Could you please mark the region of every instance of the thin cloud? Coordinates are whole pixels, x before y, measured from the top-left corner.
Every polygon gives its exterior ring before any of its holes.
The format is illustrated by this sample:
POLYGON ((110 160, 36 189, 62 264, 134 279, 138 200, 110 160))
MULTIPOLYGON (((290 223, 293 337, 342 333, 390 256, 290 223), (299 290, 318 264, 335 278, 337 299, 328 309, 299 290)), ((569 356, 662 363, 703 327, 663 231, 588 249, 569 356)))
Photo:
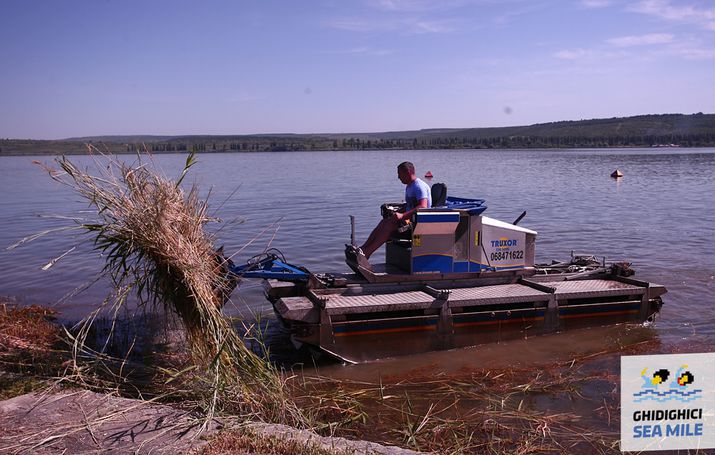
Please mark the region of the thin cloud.
POLYGON ((630 61, 637 59, 641 61, 648 61, 677 58, 700 61, 705 60, 715 60, 715 49, 707 47, 697 40, 693 40, 682 42, 674 42, 671 35, 661 36, 644 35, 640 36, 619 37, 607 41, 615 47, 610 50, 606 48, 602 49, 566 49, 558 51, 552 54, 554 58, 562 60, 587 63, 611 61, 626 59, 630 61), (650 48, 648 52, 634 52, 628 48, 636 46, 644 46, 658 44, 650 48))
POLYGON ((382 28, 381 26, 373 21, 370 21, 358 19, 332 19, 325 24, 329 27, 341 30, 359 32, 371 32, 382 28))
POLYGON ((581 49, 574 49, 572 50, 562 50, 554 53, 553 56, 556 58, 564 60, 577 60, 585 57, 589 54, 587 50, 581 49))
POLYGON ((634 36, 625 36, 608 39, 606 42, 617 47, 626 47, 650 45, 671 43, 673 40, 673 35, 662 33, 660 34, 650 34, 634 36))
POLYGON ((470 2, 469 0, 382 0, 369 0, 368 5, 376 9, 383 11, 406 12, 420 12, 452 9, 460 7, 470 2))
POLYGON ((474 23, 468 23, 456 10, 471 5, 479 4, 506 5, 529 5, 513 9, 493 19, 498 25, 509 21, 513 17, 531 13, 546 7, 547 3, 531 3, 527 0, 366 0, 366 4, 373 10, 372 14, 368 12, 361 17, 341 18, 335 18, 324 22, 326 26, 341 30, 365 33, 380 32, 392 32, 397 31, 408 34, 442 34, 455 32, 467 26, 473 27, 474 23), (443 13, 440 18, 436 18, 438 10, 443 13))
POLYGON ((663 50, 663 54, 667 56, 673 56, 682 58, 688 60, 711 60, 715 59, 715 49, 708 47, 703 47, 703 43, 699 40, 690 40, 686 42, 674 43, 668 46, 663 50))
POLYGON ((358 47, 345 50, 324 51, 323 54, 329 54, 352 55, 378 56, 384 56, 391 55, 394 53, 392 50, 382 49, 375 49, 367 47, 358 47))
MULTIPOLYGON (((510 22, 515 18, 520 16, 532 14, 533 13, 544 9, 548 7, 548 3, 538 2, 531 3, 527 3, 523 6, 519 8, 515 8, 507 12, 497 16, 494 20, 494 23, 501 25, 506 24, 510 22)), ((515 2, 520 4, 523 2, 515 2)))
POLYGON ((680 48, 674 50, 673 53, 688 60, 710 60, 715 59, 715 49, 691 48, 680 48))
POLYGON ((453 21, 426 21, 420 20, 414 22, 412 28, 415 33, 449 33, 454 31, 455 29, 453 21))
POLYGON ((377 32, 392 32, 396 31, 411 34, 422 34, 429 33, 440 34, 454 32, 456 28, 457 21, 453 20, 425 20, 417 18, 405 18, 389 20, 390 19, 377 20, 357 19, 354 18, 350 19, 336 19, 326 22, 327 27, 343 30, 362 33, 377 32))
POLYGON ((710 30, 715 30, 715 8, 704 9, 695 7, 691 5, 679 5, 675 6, 668 0, 642 0, 630 6, 629 11, 652 16, 671 21, 690 23, 699 25, 710 30))
POLYGON ((593 9, 600 8, 604 8, 609 6, 613 3, 612 2, 611 0, 582 0, 581 3, 585 8, 593 9))

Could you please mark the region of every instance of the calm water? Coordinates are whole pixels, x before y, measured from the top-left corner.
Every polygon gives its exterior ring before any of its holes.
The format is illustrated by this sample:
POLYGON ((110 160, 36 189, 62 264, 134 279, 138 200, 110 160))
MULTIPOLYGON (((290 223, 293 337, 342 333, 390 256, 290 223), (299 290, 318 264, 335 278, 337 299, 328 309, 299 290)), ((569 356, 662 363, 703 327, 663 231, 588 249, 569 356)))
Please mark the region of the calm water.
MULTIPOLYGON (((567 258, 572 250, 632 262, 639 278, 663 284, 669 289, 661 316, 652 329, 595 329, 574 335, 567 334, 485 348, 458 357, 448 352, 391 361, 393 366, 437 363, 458 368, 467 362, 522 356, 523 360, 571 354, 573 349, 598 350, 606 343, 625 343, 652 336, 667 344, 676 344, 684 340, 708 347, 715 343, 715 149, 613 150, 588 150, 328 152, 228 154, 202 156, 190 175, 204 191, 211 189, 212 206, 222 221, 218 235, 229 253, 237 252, 235 262, 241 262, 269 245, 280 249, 290 262, 308 267, 312 271, 348 271, 343 261, 344 244, 350 240, 349 213, 357 216, 357 239, 364 239, 379 218, 379 205, 386 200, 402 200, 404 188, 397 179, 395 166, 406 159, 415 162, 419 176, 430 169, 436 182, 446 182, 450 195, 485 198, 489 207, 486 215, 512 222, 524 209, 528 214, 520 224, 537 231, 537 263, 567 258), (617 167, 626 175, 617 181, 608 176, 617 167)), ((101 282, 78 296, 66 298, 76 288, 92 280, 103 262, 88 244, 70 232, 49 235, 8 252, 5 248, 24 237, 50 228, 72 225, 72 221, 51 216, 83 216, 88 206, 68 190, 51 180, 32 160, 52 163, 48 157, 1 157, 0 166, 0 293, 26 303, 54 304, 66 319, 78 318, 105 295, 107 289, 101 282), (45 272, 41 267, 74 246, 78 248, 45 272)), ((268 312, 271 306, 263 299, 258 284, 247 283, 234 293, 230 311, 247 314, 246 310, 268 312)), ((160 155, 154 159, 169 177, 177 175, 186 157, 179 155, 160 155)), ((90 163, 89 157, 72 157, 73 162, 90 163)), ((362 368, 368 374, 374 366, 362 368)))

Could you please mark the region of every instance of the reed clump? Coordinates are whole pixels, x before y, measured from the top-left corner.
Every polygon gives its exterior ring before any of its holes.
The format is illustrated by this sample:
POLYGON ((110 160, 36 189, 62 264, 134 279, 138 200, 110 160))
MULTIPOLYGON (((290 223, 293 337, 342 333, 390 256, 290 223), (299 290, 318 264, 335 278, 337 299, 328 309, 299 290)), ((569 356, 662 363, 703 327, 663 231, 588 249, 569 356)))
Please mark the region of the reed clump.
MULTIPOLYGON (((288 398, 281 377, 272 365, 252 352, 231 323, 221 312, 222 305, 236 284, 235 278, 228 272, 226 259, 214 246, 214 236, 205 229, 207 223, 215 220, 208 215, 208 201, 201 198, 195 185, 184 191, 182 182, 189 169, 196 161, 193 154, 188 157, 181 175, 175 180, 165 177, 156 168, 149 155, 140 155, 130 164, 102 153, 90 146, 95 166, 80 168, 64 156, 55 160, 60 169, 46 168, 53 179, 67 186, 85 199, 94 210, 93 219, 81 222, 78 227, 85 231, 106 260, 103 273, 111 278, 114 292, 87 319, 75 335, 75 354, 87 353, 84 343, 91 323, 102 310, 110 310, 115 316, 131 295, 137 296, 139 304, 154 307, 164 306, 167 311, 176 315, 184 328, 192 361, 197 367, 191 376, 196 388, 204 393, 206 410, 209 416, 222 409, 263 420, 297 424, 302 422, 301 414, 288 398)), ((246 326, 244 335, 250 335, 251 328, 246 326)))

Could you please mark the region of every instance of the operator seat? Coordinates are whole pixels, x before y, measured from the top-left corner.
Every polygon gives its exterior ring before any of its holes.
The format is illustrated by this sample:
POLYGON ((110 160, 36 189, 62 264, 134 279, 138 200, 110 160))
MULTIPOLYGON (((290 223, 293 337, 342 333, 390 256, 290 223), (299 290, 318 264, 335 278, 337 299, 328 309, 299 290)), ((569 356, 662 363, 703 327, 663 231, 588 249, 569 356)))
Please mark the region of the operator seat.
POLYGON ((447 187, 445 183, 436 183, 432 185, 431 190, 432 207, 439 207, 444 206, 446 202, 447 192, 447 187))

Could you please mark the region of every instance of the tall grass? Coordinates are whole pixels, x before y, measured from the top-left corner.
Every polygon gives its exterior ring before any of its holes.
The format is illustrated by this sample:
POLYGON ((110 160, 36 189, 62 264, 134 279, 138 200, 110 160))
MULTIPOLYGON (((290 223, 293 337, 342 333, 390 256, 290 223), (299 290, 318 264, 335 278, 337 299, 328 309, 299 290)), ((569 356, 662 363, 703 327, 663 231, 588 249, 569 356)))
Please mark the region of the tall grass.
POLYGON ((183 188, 182 183, 190 167, 196 163, 194 154, 188 156, 181 174, 173 180, 161 174, 148 155, 138 155, 133 163, 128 164, 115 157, 103 154, 91 146, 93 166, 82 169, 65 157, 55 159, 59 169, 46 167, 51 177, 83 197, 94 210, 94 219, 79 224, 106 260, 103 271, 113 284, 113 292, 85 321, 75 338, 75 354, 87 352, 84 346, 89 327, 101 310, 110 310, 115 316, 131 295, 135 295, 141 305, 164 308, 178 317, 185 331, 191 356, 202 374, 195 375, 197 387, 205 392, 207 413, 210 417, 220 408, 229 407, 232 411, 264 420, 300 424, 303 416, 287 397, 283 381, 274 367, 248 349, 231 323, 220 311, 224 301, 236 285, 235 278, 227 272, 226 258, 214 248, 214 237, 204 229, 206 224, 214 220, 207 215, 208 201, 201 198, 197 186, 183 188))

